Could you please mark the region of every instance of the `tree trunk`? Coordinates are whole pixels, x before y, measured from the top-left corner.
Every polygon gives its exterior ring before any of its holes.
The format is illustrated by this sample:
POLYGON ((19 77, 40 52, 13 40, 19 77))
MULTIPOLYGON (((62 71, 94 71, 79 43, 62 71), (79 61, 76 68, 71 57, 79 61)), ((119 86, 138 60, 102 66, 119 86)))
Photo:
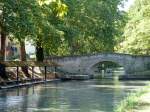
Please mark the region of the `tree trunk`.
POLYGON ((1 49, 0 56, 0 60, 3 61, 5 60, 5 54, 6 40, 6 34, 3 32, 1 32, 1 49))
MULTIPOLYGON (((20 60, 22 61, 26 61, 26 53, 25 46, 25 42, 22 42, 21 40, 20 45, 20 60)), ((21 67, 22 70, 29 79, 30 77, 30 76, 28 72, 28 66, 23 66, 25 67, 21 67)))
POLYGON ((20 42, 20 60, 22 61, 26 61, 26 55, 25 46, 25 42, 20 42))
POLYGON ((39 61, 43 61, 44 59, 44 51, 40 41, 37 41, 36 46, 36 60, 39 61))
MULTIPOLYGON (((0 48, 1 46, 0 55, 0 61, 5 61, 5 53, 6 39, 6 34, 5 33, 1 31, 1 39, 0 46, 1 44, 0 48)), ((5 65, 1 64, 0 65, 0 75, 3 79, 8 80, 8 77, 6 73, 5 65)))

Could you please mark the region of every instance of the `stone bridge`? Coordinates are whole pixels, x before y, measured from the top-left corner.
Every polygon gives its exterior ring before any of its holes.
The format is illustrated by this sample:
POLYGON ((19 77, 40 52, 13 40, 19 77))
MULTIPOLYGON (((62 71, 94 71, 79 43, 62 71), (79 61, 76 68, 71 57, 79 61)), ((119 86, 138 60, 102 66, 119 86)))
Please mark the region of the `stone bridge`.
POLYGON ((97 64, 101 62, 108 61, 116 63, 123 67, 124 67, 125 73, 128 74, 132 74, 138 72, 146 71, 150 70, 150 56, 144 56, 142 55, 138 56, 126 54, 112 53, 99 53, 101 54, 87 55, 79 56, 75 56, 57 57, 47 57, 46 60, 48 60, 52 61, 57 62, 57 63, 62 65, 63 66, 59 68, 70 73, 83 74, 94 74, 94 70, 92 68, 97 64))

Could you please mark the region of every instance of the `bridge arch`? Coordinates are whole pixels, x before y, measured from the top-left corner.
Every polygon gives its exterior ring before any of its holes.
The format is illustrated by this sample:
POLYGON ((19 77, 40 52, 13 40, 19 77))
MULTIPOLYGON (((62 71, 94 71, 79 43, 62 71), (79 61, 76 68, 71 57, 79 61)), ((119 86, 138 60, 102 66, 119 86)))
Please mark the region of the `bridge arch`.
POLYGON ((105 61, 101 61, 92 66, 91 66, 90 70, 92 71, 95 76, 99 75, 97 76, 101 75, 105 76, 109 76, 116 75, 114 76, 119 75, 124 75, 125 71, 125 70, 124 66, 117 62, 111 61, 107 61, 109 60, 105 61), (113 72, 115 72, 116 71, 118 72, 114 74, 113 72))
POLYGON ((106 56, 102 56, 104 57, 99 57, 96 59, 91 61, 89 65, 88 63, 87 71, 85 72, 92 74, 94 74, 93 67, 100 63, 107 62, 109 62, 117 64, 122 67, 124 68, 125 74, 128 69, 128 65, 126 64, 127 60, 125 58, 124 60, 122 56, 121 58, 114 56, 116 57, 110 56, 112 57, 106 56))
POLYGON ((96 65, 101 63, 108 62, 112 63, 117 64, 120 66, 124 67, 126 66, 122 64, 124 63, 120 63, 116 61, 108 60, 101 60, 97 62, 90 65, 89 68, 91 68, 96 65))

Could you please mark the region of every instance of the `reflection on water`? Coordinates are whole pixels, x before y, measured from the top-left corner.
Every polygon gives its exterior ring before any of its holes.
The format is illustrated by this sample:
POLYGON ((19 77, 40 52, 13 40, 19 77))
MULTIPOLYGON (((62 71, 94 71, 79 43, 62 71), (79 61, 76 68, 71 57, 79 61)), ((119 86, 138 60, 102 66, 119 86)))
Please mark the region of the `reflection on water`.
POLYGON ((87 81, 76 81, 62 82, 52 83, 40 85, 29 87, 15 89, 7 90, 0 91, 0 112, 111 112, 114 108, 129 92, 134 91, 140 88, 149 82, 141 81, 126 81, 122 82, 110 80, 89 80, 87 81))

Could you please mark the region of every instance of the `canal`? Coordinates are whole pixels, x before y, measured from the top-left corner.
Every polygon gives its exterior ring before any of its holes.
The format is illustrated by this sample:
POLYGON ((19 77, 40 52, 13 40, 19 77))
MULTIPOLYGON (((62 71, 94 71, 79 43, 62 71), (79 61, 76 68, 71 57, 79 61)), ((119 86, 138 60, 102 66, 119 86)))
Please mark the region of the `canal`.
POLYGON ((5 90, 1 90, 0 93, 0 112, 112 112, 115 107, 128 93, 136 91, 136 90, 141 88, 149 82, 145 81, 128 81, 108 80, 103 80, 93 79, 95 80, 77 81, 70 81, 62 82, 50 83, 32 86, 28 87, 13 89, 5 90))

